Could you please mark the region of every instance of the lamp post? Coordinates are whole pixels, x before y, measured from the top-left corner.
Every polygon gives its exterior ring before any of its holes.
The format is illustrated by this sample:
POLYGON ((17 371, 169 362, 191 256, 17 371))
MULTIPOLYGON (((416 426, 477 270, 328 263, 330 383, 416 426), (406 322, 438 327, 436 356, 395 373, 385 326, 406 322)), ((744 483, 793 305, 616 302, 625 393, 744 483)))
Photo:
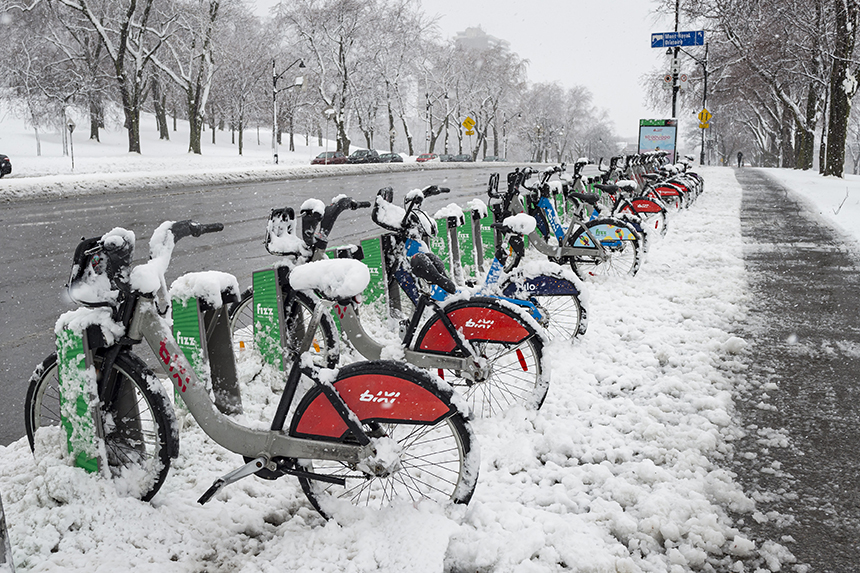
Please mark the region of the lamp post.
POLYGON ((73 147, 72 134, 76 126, 76 125, 70 117, 67 122, 67 128, 69 132, 70 153, 71 157, 71 170, 74 171, 74 156, 73 147))
MULTIPOLYGON (((274 163, 278 165, 278 115, 277 96, 278 92, 277 85, 278 80, 290 69, 298 63, 299 68, 305 68, 304 62, 301 58, 297 59, 281 72, 279 73, 276 72, 276 61, 273 57, 272 62, 272 73, 273 81, 272 85, 273 117, 272 143, 274 163)), ((303 83, 303 78, 297 77, 295 82, 290 86, 283 89, 289 89, 293 87, 300 87, 303 83)))
MULTIPOLYGON (((679 50, 703 67, 703 88, 702 109, 706 111, 707 107, 708 70, 708 44, 706 41, 705 46, 705 55, 703 60, 701 60, 681 48, 676 48, 679 50)), ((701 127, 701 136, 700 165, 705 165, 705 127, 701 127)))
POLYGON ((325 134, 326 142, 326 162, 328 162, 330 158, 328 156, 329 143, 328 132, 329 124, 331 120, 331 117, 335 114, 335 110, 331 108, 328 108, 323 112, 326 118, 326 136, 325 134))

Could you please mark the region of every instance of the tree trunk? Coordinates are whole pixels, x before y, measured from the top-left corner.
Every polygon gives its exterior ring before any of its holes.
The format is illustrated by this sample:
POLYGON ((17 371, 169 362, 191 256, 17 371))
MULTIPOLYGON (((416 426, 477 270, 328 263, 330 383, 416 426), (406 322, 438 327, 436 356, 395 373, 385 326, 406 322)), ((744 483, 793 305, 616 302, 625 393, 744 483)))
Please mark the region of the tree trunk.
POLYGON ((169 140, 169 131, 167 122, 166 105, 166 95, 162 92, 159 79, 155 74, 152 78, 152 97, 159 136, 159 140, 169 140))
POLYGON ((100 127, 103 127, 103 116, 101 102, 92 96, 89 103, 90 133, 90 140, 100 141, 99 132, 100 127))
POLYGON ((855 0, 835 0, 836 14, 836 29, 834 54, 829 91, 830 95, 830 110, 828 128, 828 142, 824 175, 843 176, 848 124, 851 107, 851 101, 857 89, 857 79, 849 70, 850 60, 854 51, 858 21, 858 6, 855 0))
MULTIPOLYGON (((240 157, 243 153, 243 137, 244 127, 240 119, 238 127, 238 149, 240 157)), ((291 145, 292 143, 292 135, 291 137, 291 145)))
POLYGON ((796 144, 797 158, 795 168, 805 170, 811 169, 813 165, 815 142, 814 132, 815 128, 815 115, 818 97, 814 85, 810 85, 807 97, 806 116, 807 124, 810 128, 808 131, 798 124, 797 127, 797 140, 796 144))
POLYGON ((389 102, 387 108, 388 112, 389 142, 389 151, 393 153, 394 149, 396 136, 395 125, 395 120, 393 112, 390 101, 389 102))
POLYGON ((408 155, 414 155, 413 140, 411 133, 409 129, 408 124, 405 117, 401 116, 401 120, 404 130, 406 136, 407 142, 408 155))

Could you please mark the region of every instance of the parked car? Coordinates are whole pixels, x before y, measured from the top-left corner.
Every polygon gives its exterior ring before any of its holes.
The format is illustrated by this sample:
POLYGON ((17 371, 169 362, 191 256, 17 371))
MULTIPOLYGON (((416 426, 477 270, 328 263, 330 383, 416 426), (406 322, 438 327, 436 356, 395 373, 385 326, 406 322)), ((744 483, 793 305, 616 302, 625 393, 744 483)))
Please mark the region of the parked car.
POLYGON ((380 157, 377 151, 370 149, 361 149, 353 152, 347 159, 347 163, 352 164, 357 164, 376 163, 380 162, 380 157))
POLYGON ((454 161, 454 156, 449 154, 438 154, 439 158, 440 161, 445 162, 449 162, 454 161))
POLYGON ((502 162, 507 161, 503 158, 498 156, 487 156, 482 160, 485 162, 502 162))
POLYGON ((417 162, 437 162, 441 161, 438 155, 434 153, 426 153, 418 156, 416 159, 417 162))
POLYGON ((0 179, 5 175, 10 174, 12 170, 11 166, 11 162, 8 156, 4 155, 5 154, 0 154, 0 179))
POLYGON ((473 157, 469 154, 458 154, 453 157, 452 161, 459 162, 473 162, 473 157))
POLYGON ((388 163, 403 162, 403 159, 401 155, 397 153, 385 153, 379 155, 380 162, 384 163, 388 163))
POLYGON ((347 157, 342 151, 330 151, 321 153, 315 158, 311 162, 312 165, 327 164, 343 164, 347 162, 347 157))

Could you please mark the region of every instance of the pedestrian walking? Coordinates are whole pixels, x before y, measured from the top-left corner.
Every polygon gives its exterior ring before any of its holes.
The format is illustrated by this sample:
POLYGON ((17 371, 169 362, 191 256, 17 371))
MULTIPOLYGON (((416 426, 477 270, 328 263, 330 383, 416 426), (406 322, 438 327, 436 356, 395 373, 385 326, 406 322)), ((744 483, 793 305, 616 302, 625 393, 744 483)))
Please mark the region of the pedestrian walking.
POLYGON ((737 159, 738 167, 742 167, 743 165, 743 153, 739 151, 737 155, 737 159))

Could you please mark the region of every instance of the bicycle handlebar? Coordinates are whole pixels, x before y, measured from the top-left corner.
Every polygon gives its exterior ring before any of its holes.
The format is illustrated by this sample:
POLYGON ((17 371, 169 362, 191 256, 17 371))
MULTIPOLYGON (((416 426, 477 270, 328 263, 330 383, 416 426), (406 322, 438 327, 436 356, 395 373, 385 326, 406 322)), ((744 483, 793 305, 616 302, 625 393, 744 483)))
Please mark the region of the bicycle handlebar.
POLYGON ((389 187, 382 188, 377 193, 377 197, 374 203, 371 217, 374 223, 387 230, 398 233, 403 233, 420 223, 412 213, 420 208, 425 198, 450 192, 449 188, 432 185, 411 191, 405 196, 405 210, 393 205, 393 189, 389 187))
POLYGON ((312 235, 312 243, 305 242, 314 250, 326 250, 328 243, 328 238, 335 222, 342 212, 348 209, 353 210, 371 207, 371 203, 367 201, 356 201, 350 197, 344 195, 335 198, 331 204, 325 207, 324 213, 319 224, 317 232, 312 235))

